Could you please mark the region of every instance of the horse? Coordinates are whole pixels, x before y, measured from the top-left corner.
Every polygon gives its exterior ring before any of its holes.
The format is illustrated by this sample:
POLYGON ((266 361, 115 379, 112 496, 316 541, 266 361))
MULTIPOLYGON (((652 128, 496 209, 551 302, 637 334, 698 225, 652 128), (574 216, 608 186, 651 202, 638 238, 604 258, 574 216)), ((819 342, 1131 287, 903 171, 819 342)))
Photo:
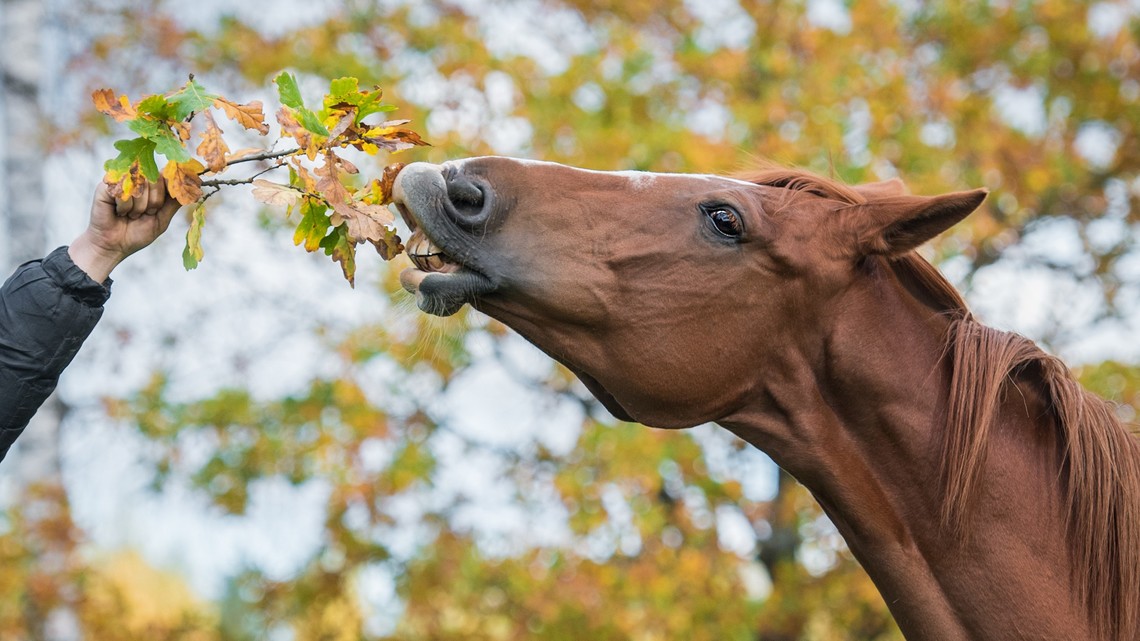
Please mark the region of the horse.
POLYGON ((985 189, 926 196, 911 195, 898 179, 854 186, 800 170, 768 167, 737 176, 595 171, 546 162, 499 157, 481 157, 436 164, 411 163, 396 178, 393 203, 414 232, 406 247, 414 266, 401 272, 401 282, 427 314, 450 315, 468 304, 507 325, 573 372, 615 418, 661 428, 682 428, 714 421, 764 452, 809 489, 872 579, 908 641, 1018 639, 1134 641, 1140 637, 1140 440, 1117 418, 1112 405, 1081 388, 1064 364, 1026 338, 980 324, 953 286, 915 250, 981 206, 985 189))

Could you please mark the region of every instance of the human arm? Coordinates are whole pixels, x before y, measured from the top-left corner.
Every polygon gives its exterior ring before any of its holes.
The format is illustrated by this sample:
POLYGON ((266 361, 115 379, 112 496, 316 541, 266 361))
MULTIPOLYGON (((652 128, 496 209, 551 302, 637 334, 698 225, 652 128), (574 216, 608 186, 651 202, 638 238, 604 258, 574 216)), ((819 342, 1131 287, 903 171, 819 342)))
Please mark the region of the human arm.
POLYGON ((165 196, 165 186, 161 184, 127 201, 116 201, 102 184, 96 189, 88 227, 70 246, 57 249, 44 259, 22 264, 0 290, 0 460, 4 456, 38 408, 54 389, 63 370, 71 361, 102 315, 103 305, 110 293, 110 272, 126 257, 149 244, 167 228, 178 207, 178 202, 165 196))

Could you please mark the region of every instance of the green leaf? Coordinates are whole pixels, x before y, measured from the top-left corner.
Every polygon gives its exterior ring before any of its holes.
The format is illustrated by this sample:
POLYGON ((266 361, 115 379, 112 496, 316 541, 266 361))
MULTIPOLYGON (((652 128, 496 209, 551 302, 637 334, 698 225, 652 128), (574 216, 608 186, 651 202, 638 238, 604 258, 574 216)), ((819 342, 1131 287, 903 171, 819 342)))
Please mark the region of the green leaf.
POLYGON ((127 122, 129 129, 143 137, 153 141, 157 135, 162 123, 158 121, 145 118, 137 118, 127 122))
POLYGON ((171 160, 178 162, 186 162, 190 160, 191 156, 184 144, 171 130, 167 123, 143 118, 137 118, 128 122, 130 129, 141 136, 155 143, 156 151, 171 160))
POLYGON ((277 84, 280 101, 283 105, 296 109, 303 109, 303 102, 300 91, 294 76, 286 72, 281 72, 276 78, 274 82, 277 84))
POLYGON ((160 130, 158 135, 154 140, 157 152, 162 154, 172 161, 182 163, 187 162, 191 159, 191 155, 181 140, 168 129, 160 130))
POLYGON ((186 245, 183 254, 183 259, 185 270, 192 270, 196 268, 204 257, 204 253, 201 244, 201 234, 205 219, 205 208, 204 203, 199 203, 197 207, 193 210, 191 223, 187 232, 186 241, 186 245))
POLYGON ((346 224, 341 224, 321 240, 320 245, 333 260, 341 264, 343 274, 350 284, 354 287, 355 260, 356 246, 349 238, 346 224))
POLYGON ((181 90, 166 98, 172 107, 172 116, 174 120, 181 121, 186 119, 194 113, 211 107, 218 96, 208 92, 195 79, 190 79, 181 90))
POLYGON ((351 104, 358 105, 361 97, 358 79, 353 77, 342 77, 331 81, 328 99, 334 104, 342 102, 351 104))
POLYGON ((117 173, 121 175, 129 171, 131 166, 138 161, 141 171, 148 181, 157 182, 159 175, 159 171, 154 156, 156 146, 153 141, 141 137, 133 139, 116 141, 113 146, 121 153, 115 158, 107 161, 104 165, 105 171, 117 173))
POLYGON ((320 120, 315 113, 301 106, 297 111, 301 125, 307 130, 312 133, 327 137, 331 134, 320 120))
POLYGON ((329 219, 326 213, 328 207, 313 198, 307 197, 302 199, 301 208, 302 217, 296 229, 293 240, 296 245, 304 245, 305 249, 310 252, 316 251, 321 246, 330 225, 329 219))
POLYGON ((367 116, 375 113, 395 110, 396 106, 380 103, 383 93, 378 89, 371 91, 360 91, 358 78, 350 77, 345 77, 331 80, 329 94, 325 97, 324 104, 326 109, 339 104, 349 104, 357 107, 355 118, 356 123, 360 122, 367 116))
POLYGON ((137 106, 137 110, 140 114, 144 114, 150 116, 156 120, 161 121, 175 120, 174 115, 174 108, 163 95, 152 95, 143 99, 137 106))

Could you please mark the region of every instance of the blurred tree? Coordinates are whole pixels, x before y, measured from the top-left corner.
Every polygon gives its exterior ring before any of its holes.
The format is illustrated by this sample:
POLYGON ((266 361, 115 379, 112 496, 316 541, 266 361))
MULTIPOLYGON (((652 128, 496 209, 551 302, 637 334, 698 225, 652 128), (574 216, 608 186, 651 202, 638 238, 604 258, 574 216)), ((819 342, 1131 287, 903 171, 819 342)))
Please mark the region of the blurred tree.
MULTIPOLYGON (((1040 331, 1060 351, 1136 312, 1140 275, 1137 245, 1140 156, 1140 20, 1124 2, 860 2, 567 0, 356 2, 281 27, 234 15, 193 29, 173 3, 90 3, 85 13, 90 41, 70 66, 92 87, 111 85, 134 94, 171 85, 191 70, 218 83, 262 87, 283 67, 311 77, 353 76, 381 85, 435 146, 403 158, 435 160, 484 153, 522 154, 602 169, 732 172, 756 155, 836 174, 853 182, 900 176, 919 194, 986 185, 993 193, 984 208, 936 244, 932 255, 965 284, 999 264, 1044 270, 1095 294, 1092 321, 1040 331), (1058 228, 1068 233, 1077 250, 1050 253, 1058 228)), ((390 307, 375 323, 323 337, 330 348, 319 375, 300 393, 270 400, 236 387, 189 400, 166 371, 129 398, 108 401, 108 410, 147 438, 156 483, 183 477, 225 512, 242 514, 257 481, 280 477, 298 485, 318 478, 330 486, 321 541, 299 573, 286 579, 237 568, 217 616, 184 616, 203 638, 441 638, 879 640, 900 638, 881 599, 804 490, 782 473, 771 501, 743 491, 744 483, 769 469, 738 441, 712 431, 669 433, 611 422, 562 368, 515 372, 523 384, 585 411, 576 445, 565 453, 536 438, 509 449, 465 435, 438 408, 440 396, 483 358, 511 365, 509 332, 473 312, 442 323, 390 307), (451 465, 473 465, 490 485, 509 487, 507 504, 528 535, 488 535, 468 517, 479 501, 445 482, 451 465), (361 604, 360 592, 376 571, 395 578, 403 613, 379 623, 361 604), (386 389, 375 389, 375 370, 388 372, 386 389), (212 444, 204 457, 191 445, 212 444)), ((1111 362, 1082 368, 1085 384, 1119 402, 1129 421, 1140 404, 1138 364, 1111 362)), ((37 568, 30 532, 14 526, 0 540, 12 556, 58 585, 82 585, 83 567, 37 568)), ((40 603, 29 579, 7 581, 0 603, 40 603)), ((14 636, 31 635, 30 616, 0 614, 14 636)), ((399 297, 393 266, 375 295, 399 297)), ((79 611, 84 630, 96 624, 87 609, 79 611)), ((80 119, 80 131, 106 126, 80 119)))

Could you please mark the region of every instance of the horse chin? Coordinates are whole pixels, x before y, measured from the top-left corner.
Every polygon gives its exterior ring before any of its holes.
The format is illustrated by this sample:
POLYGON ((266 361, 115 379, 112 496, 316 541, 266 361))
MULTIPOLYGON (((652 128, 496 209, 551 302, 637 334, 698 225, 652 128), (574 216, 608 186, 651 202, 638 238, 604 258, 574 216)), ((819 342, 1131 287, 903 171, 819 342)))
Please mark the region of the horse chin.
POLYGON ((414 268, 405 269, 400 275, 401 285, 410 293, 415 295, 418 309, 426 313, 439 316, 449 316, 458 312, 464 305, 479 296, 489 293, 495 289, 494 284, 483 274, 461 266, 458 270, 449 272, 429 272, 414 268))

